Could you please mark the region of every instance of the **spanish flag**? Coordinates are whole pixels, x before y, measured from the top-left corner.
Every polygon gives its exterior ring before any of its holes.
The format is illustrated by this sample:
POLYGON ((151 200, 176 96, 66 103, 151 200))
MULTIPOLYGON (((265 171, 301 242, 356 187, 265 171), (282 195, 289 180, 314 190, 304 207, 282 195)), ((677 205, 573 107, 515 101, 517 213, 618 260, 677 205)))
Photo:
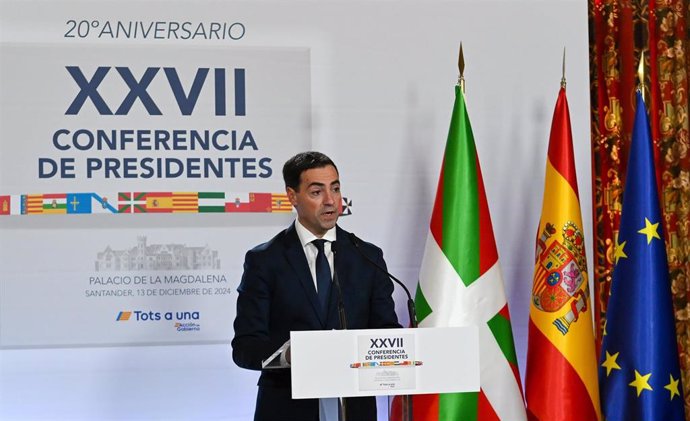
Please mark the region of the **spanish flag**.
POLYGON ((575 167, 568 105, 564 86, 562 87, 555 107, 548 150, 542 212, 536 240, 534 275, 530 310, 527 364, 525 388, 529 421, 596 421, 601 419, 597 378, 597 365, 584 238, 575 167))

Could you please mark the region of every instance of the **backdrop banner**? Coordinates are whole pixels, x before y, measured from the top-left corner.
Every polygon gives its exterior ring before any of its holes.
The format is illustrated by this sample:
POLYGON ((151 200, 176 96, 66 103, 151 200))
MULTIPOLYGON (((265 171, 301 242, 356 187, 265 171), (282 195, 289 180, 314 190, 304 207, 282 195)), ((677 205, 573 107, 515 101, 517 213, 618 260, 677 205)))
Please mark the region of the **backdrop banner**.
MULTIPOLYGON (((287 157, 308 149, 322 151, 337 163, 344 201, 339 226, 382 248, 388 269, 413 291, 417 284, 453 106, 460 42, 464 50, 467 104, 503 274, 518 364, 524 369, 536 238, 544 185, 544 165, 554 100, 563 74, 563 50, 566 46, 566 74, 577 174, 590 173, 590 146, 587 8, 578 0, 541 1, 281 0, 0 0, 0 419, 205 419, 242 421, 253 418, 258 372, 238 368, 232 361, 230 344, 245 253, 285 229, 296 217, 285 197, 281 169, 287 157)), ((405 293, 396 287, 394 297, 400 325, 408 325, 405 293)), ((590 183, 579 183, 582 210, 592 207, 590 183)), ((591 218, 584 218, 582 228, 591 262, 591 218)))
MULTIPOLYGON (((236 279, 228 279, 227 258, 235 253, 228 246, 231 236, 219 236, 211 214, 277 214, 292 213, 282 182, 281 164, 296 151, 310 148, 310 61, 308 48, 194 48, 182 45, 151 46, 38 44, 0 43, 0 84, 4 92, 0 97, 0 191, 2 211, 0 306, 0 343, 2 347, 230 341, 236 279), (151 228, 167 224, 171 229, 157 231, 151 228), (34 229, 44 222, 46 229, 34 229)), ((105 19, 67 23, 65 37, 84 35, 93 30, 133 35, 145 30, 143 22, 121 23, 105 19)), ((148 31, 157 31, 160 25, 154 24, 148 31)))

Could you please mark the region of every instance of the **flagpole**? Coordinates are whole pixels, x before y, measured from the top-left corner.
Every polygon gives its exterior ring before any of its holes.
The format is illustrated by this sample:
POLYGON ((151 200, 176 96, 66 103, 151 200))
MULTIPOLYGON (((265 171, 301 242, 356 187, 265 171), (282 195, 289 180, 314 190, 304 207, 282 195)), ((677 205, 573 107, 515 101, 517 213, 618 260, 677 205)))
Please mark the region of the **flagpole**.
POLYGON ((458 61, 458 69, 459 73, 457 85, 459 86, 463 94, 465 94, 465 87, 464 70, 465 66, 464 59, 462 44, 462 42, 461 41, 460 45, 458 61))
MULTIPOLYGON (((413 397, 410 395, 404 395, 401 397, 402 413, 402 421, 413 421, 413 397)), ((457 84, 464 95, 465 91, 464 69, 465 67, 463 49, 461 41, 460 45, 458 59, 458 70, 459 72, 457 84)), ((416 315, 411 311, 411 327, 416 328, 417 326, 416 315)), ((414 303, 412 303, 412 308, 414 311, 414 303)))
MULTIPOLYGON (((413 421, 413 400, 411 395, 402 395, 402 421, 413 421)), ((465 85, 464 72, 465 66, 462 41, 459 48, 458 63, 458 72, 459 72, 457 84, 460 88, 461 92, 465 95, 465 85)), ((413 328, 417 327, 416 315, 415 317, 411 311, 411 323, 413 328)), ((414 311, 414 303, 412 303, 412 308, 414 311)))
POLYGON ((563 52, 562 67, 562 71, 561 88, 565 89, 567 84, 566 81, 565 73, 566 65, 565 67, 566 55, 566 47, 564 46, 563 52))
POLYGON ((416 292, 420 323, 424 327, 452 327, 462 320, 475 320, 480 333, 477 351, 482 355, 479 368, 481 388, 485 393, 438 393, 414 396, 414 413, 416 421, 427 420, 482 420, 527 421, 522 394, 508 306, 482 173, 464 96, 464 56, 460 51, 458 63, 459 77, 453 88, 455 95, 445 148, 416 292))
POLYGON ((637 72, 639 83, 637 90, 641 93, 643 101, 646 103, 645 93, 644 70, 644 51, 642 51, 641 54, 637 72))

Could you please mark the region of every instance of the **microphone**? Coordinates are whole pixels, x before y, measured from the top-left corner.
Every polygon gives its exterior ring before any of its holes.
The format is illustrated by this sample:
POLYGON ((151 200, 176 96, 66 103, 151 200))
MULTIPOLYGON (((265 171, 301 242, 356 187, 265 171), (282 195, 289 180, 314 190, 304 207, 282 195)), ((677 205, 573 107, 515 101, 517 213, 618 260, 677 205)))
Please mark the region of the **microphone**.
POLYGON ((336 255, 337 248, 336 247, 336 240, 331 243, 331 251, 333 254, 333 266, 334 270, 333 277, 333 284, 335 285, 337 294, 337 306, 339 318, 341 329, 346 330, 347 328, 347 323, 344 306, 343 300, 342 298, 343 296, 338 276, 338 273, 336 265, 337 260, 336 255))
POLYGON ((361 248, 361 240, 353 233, 349 233, 348 236, 358 252, 364 259, 386 275, 392 280, 401 286, 404 290, 408 299, 407 304, 410 323, 412 328, 417 328, 418 324, 416 316, 416 309, 415 304, 409 291, 405 284, 368 256, 367 256, 361 248))

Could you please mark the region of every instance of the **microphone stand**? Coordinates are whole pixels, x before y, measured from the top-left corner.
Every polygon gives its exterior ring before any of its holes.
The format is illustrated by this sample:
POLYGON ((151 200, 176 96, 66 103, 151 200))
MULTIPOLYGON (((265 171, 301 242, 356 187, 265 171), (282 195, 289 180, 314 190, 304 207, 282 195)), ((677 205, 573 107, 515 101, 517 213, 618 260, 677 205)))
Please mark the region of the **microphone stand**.
POLYGON ((338 274, 336 266, 336 246, 335 242, 331 242, 331 250, 334 256, 334 267, 333 282, 336 288, 337 294, 337 306, 341 330, 347 330, 347 321, 346 319, 344 305, 342 297, 343 297, 341 286, 339 281, 338 274))
MULTIPOLYGON (((418 328, 418 323, 416 315, 416 307, 409 290, 404 284, 404 283, 394 276, 384 268, 377 263, 363 252, 360 247, 362 241, 353 233, 349 233, 350 239, 361 256, 379 270, 385 274, 392 280, 401 286, 407 295, 407 306, 410 323, 410 328, 418 328)), ((402 395, 402 421, 413 421, 413 403, 411 395, 402 395)))
MULTIPOLYGON (((339 281, 336 263, 336 242, 331 242, 331 250, 333 254, 333 284, 335 285, 337 294, 337 308, 341 330, 347 330, 347 321, 342 297, 343 297, 341 286, 339 281)), ((346 399, 342 397, 339 397, 339 421, 347 421, 346 399)))
POLYGON ((349 236, 356 249, 361 256, 380 271, 387 275, 393 281, 401 286, 405 292, 407 297, 407 306, 410 323, 411 328, 418 328, 418 323, 416 315, 416 307, 409 290, 402 281, 401 281, 365 254, 361 248, 361 241, 354 233, 349 233, 349 236))

